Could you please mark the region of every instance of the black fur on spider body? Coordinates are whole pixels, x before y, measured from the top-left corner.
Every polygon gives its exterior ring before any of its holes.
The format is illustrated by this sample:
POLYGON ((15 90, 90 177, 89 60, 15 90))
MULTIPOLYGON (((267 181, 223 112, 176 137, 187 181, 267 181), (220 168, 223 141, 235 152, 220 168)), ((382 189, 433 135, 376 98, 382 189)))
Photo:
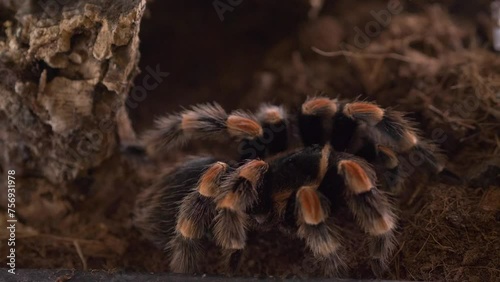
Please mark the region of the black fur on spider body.
POLYGON ((366 102, 343 103, 325 97, 317 97, 306 100, 295 118, 291 118, 282 107, 263 105, 255 116, 239 111, 228 114, 218 105, 201 105, 161 119, 157 122, 157 128, 146 135, 145 141, 149 151, 167 150, 179 146, 193 138, 215 138, 229 136, 240 142, 241 161, 232 161, 203 157, 191 159, 173 169, 157 183, 143 192, 136 203, 135 223, 148 237, 170 253, 170 269, 175 272, 196 272, 203 255, 203 239, 208 235, 231 257, 245 248, 248 231, 269 228, 276 228, 303 240, 322 268, 325 275, 332 276, 345 266, 338 254, 342 239, 341 232, 332 219, 333 214, 332 203, 344 202, 358 224, 370 238, 370 255, 383 268, 395 245, 394 235, 397 219, 387 192, 398 192, 405 176, 400 171, 400 156, 414 152, 419 153, 425 161, 425 167, 429 173, 438 173, 443 169, 441 156, 433 145, 421 138, 411 122, 406 120, 401 113, 366 102), (290 138, 294 127, 295 123, 305 147, 289 151, 290 138), (263 139, 266 131, 273 132, 272 138, 263 139), (386 176, 378 182, 376 177, 382 173, 386 176))

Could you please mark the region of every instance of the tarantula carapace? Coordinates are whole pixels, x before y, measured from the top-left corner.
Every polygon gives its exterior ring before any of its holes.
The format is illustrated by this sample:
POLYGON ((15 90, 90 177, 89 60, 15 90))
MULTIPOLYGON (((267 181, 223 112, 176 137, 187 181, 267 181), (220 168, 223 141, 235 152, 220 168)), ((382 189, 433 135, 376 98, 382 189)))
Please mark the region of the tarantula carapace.
POLYGON ((169 251, 171 270, 175 272, 195 272, 203 255, 202 239, 210 238, 231 257, 245 248, 248 231, 271 227, 301 238, 323 269, 325 275, 334 275, 345 266, 338 254, 342 233, 332 220, 335 214, 332 203, 344 203, 359 225, 370 237, 370 255, 383 267, 395 244, 394 235, 397 219, 388 193, 399 191, 405 176, 400 167, 401 157, 416 154, 424 161, 421 167, 432 173, 438 173, 443 169, 441 156, 434 145, 421 138, 411 122, 405 119, 401 113, 388 109, 383 109, 374 103, 359 101, 347 103, 324 97, 316 97, 306 100, 297 115, 289 115, 282 107, 264 104, 254 116, 240 110, 228 114, 217 104, 198 105, 179 113, 158 120, 156 129, 149 132, 144 139, 149 152, 172 149, 194 138, 216 138, 229 136, 239 143, 241 159, 237 161, 220 160, 209 157, 192 158, 172 170, 157 183, 142 193, 137 201, 135 223, 152 240, 169 251), (304 147, 292 150, 288 148, 294 135, 300 135, 304 147))

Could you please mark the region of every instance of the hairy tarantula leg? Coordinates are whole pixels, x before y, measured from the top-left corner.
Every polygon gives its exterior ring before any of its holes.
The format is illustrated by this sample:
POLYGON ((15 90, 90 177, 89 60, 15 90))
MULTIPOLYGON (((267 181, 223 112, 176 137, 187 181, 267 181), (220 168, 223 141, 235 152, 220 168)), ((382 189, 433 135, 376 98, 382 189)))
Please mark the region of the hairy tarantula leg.
POLYGON ((179 272, 184 273, 197 271, 198 259, 203 251, 200 241, 209 230, 210 225, 215 216, 215 206, 213 199, 222 177, 229 166, 222 162, 216 162, 209 167, 202 175, 195 190, 186 196, 182 201, 179 211, 176 224, 176 233, 169 245, 171 252, 171 256, 170 267, 173 272, 179 272))
POLYGON ((381 173, 383 176, 384 183, 388 189, 386 190, 397 194, 401 191, 403 183, 403 177, 398 157, 394 151, 387 147, 382 145, 377 145, 377 152, 378 160, 382 165, 384 169, 381 173))
POLYGON ((324 274, 328 276, 332 276, 337 274, 339 270, 345 269, 345 265, 340 259, 337 252, 340 245, 341 238, 332 221, 328 219, 330 207, 327 199, 317 190, 317 185, 312 186, 303 186, 297 191, 296 198, 296 215, 298 227, 297 233, 298 237, 304 240, 307 246, 311 251, 319 264, 323 269, 324 274))
POLYGON ((336 252, 339 245, 337 237, 327 225, 326 221, 329 215, 329 205, 327 200, 317 191, 317 187, 311 186, 303 186, 296 192, 297 223, 299 227, 298 232, 299 237, 306 240, 306 244, 316 256, 327 256, 332 253, 336 252))
POLYGON ((348 206, 355 217, 359 225, 368 233, 373 237, 370 243, 370 252, 373 258, 377 260, 383 268, 386 261, 393 250, 395 245, 394 230, 396 226, 396 217, 392 209, 392 206, 385 194, 376 188, 376 178, 375 173, 366 162, 351 158, 339 160, 337 166, 338 173, 344 178, 344 182, 346 187, 345 192, 348 206))
MULTIPOLYGON (((327 144, 322 148, 321 153, 318 158, 317 151, 318 147, 310 148, 305 155, 303 150, 300 154, 314 157, 305 159, 298 159, 303 162, 307 163, 307 167, 313 167, 315 168, 307 173, 317 174, 312 179, 308 178, 307 183, 304 187, 310 187, 318 190, 329 168, 331 152, 331 146, 327 144), (317 164, 311 163, 312 162, 317 162, 317 164)), ((275 211, 280 218, 285 218, 286 224, 289 228, 296 225, 295 195, 298 187, 296 188, 288 188, 280 189, 280 191, 271 195, 272 200, 275 211)), ((274 165, 280 169, 282 164, 278 164, 274 163, 274 165)), ((272 190, 272 187, 264 187, 268 190, 272 190)), ((300 167, 298 169, 306 169, 306 167, 300 167)), ((298 160, 294 160, 295 163, 298 160)), ((288 179, 288 176, 284 177, 288 179)))
POLYGON ((159 248, 164 249, 168 247, 170 240, 175 234, 175 229, 180 206, 185 198, 192 193, 194 188, 197 187, 199 181, 204 172, 217 161, 213 158, 207 157, 198 157, 186 161, 179 165, 172 168, 168 173, 164 174, 152 185, 137 195, 137 199, 134 211, 133 224, 141 231, 142 235, 151 240, 159 248))
POLYGON ((316 144, 322 145, 326 143, 330 134, 329 129, 331 126, 330 121, 337 111, 338 107, 337 101, 324 97, 314 97, 312 98, 308 98, 303 104, 298 119, 298 124, 302 140, 305 146, 310 146, 316 144))
POLYGON ((248 223, 248 216, 245 211, 250 208, 258 201, 258 194, 257 190, 260 186, 264 175, 268 168, 268 164, 261 160, 251 160, 238 168, 227 177, 220 187, 221 192, 215 197, 216 207, 218 212, 214 220, 214 227, 213 227, 215 239, 217 244, 225 249, 237 250, 244 248, 246 241, 246 231, 248 223))
POLYGON ((262 136, 252 139, 243 139, 239 147, 239 151, 242 159, 248 159, 263 158, 268 155, 274 155, 287 149, 289 140, 288 116, 286 111, 282 106, 278 106, 266 104, 262 104, 259 108, 256 114, 257 119, 261 124, 263 131, 262 136))
POLYGON ((200 254, 204 251, 200 239, 196 238, 187 238, 180 234, 176 234, 169 242, 168 247, 171 251, 170 256, 170 270, 175 273, 195 273, 198 269, 198 261, 200 254))
POLYGON ((283 106, 279 106, 264 104, 259 109, 256 114, 257 118, 261 124, 264 131, 264 135, 260 138, 262 142, 267 148, 270 155, 273 155, 280 152, 285 151, 288 147, 289 136, 288 121, 288 115, 286 111, 283 106))
MULTIPOLYGON (((285 220, 293 220, 297 228, 297 236, 304 240, 305 244, 311 251, 318 263, 323 269, 325 275, 332 276, 338 273, 339 270, 345 268, 344 264, 340 259, 337 252, 340 245, 341 238, 333 223, 329 218, 330 204, 328 200, 318 189, 328 170, 331 153, 331 148, 328 144, 323 147, 319 160, 317 176, 309 183, 299 188, 296 192, 282 193, 284 197, 289 196, 285 207, 277 208, 284 211, 277 211, 284 214, 285 220)), ((279 207, 282 204, 277 203, 279 207)))
MULTIPOLYGON (((443 170, 444 167, 440 164, 444 161, 444 158, 435 145, 426 141, 419 137, 418 131, 414 128, 413 123, 405 119, 402 113, 388 109, 383 109, 375 104, 367 102, 356 102, 344 104, 340 115, 346 116, 354 121, 361 121, 368 126, 361 128, 369 138, 377 143, 389 146, 393 148, 398 152, 407 152, 411 154, 418 154, 433 171, 437 173, 443 170)), ((331 136, 334 140, 335 133, 331 136)))
POLYGON ((149 151, 155 152, 163 148, 170 149, 182 145, 192 138, 217 138, 223 134, 227 134, 232 137, 239 140, 247 138, 252 139, 262 136, 262 128, 258 122, 252 116, 240 111, 235 111, 228 115, 220 105, 213 103, 194 106, 191 109, 185 110, 179 114, 170 115, 162 118, 156 121, 156 129, 146 133, 145 138, 146 145, 149 151))

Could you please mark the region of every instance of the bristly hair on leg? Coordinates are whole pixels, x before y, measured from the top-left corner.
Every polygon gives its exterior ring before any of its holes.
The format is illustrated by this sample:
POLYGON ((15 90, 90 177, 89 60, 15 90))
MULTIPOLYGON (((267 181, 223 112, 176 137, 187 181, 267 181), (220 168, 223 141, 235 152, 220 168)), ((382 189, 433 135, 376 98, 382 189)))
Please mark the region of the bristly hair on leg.
POLYGON ((239 146, 240 158, 241 160, 249 159, 264 158, 270 155, 274 155, 287 149, 289 141, 289 125, 288 116, 285 110, 282 106, 277 106, 269 104, 262 104, 259 108, 256 114, 256 118, 260 122, 263 132, 262 136, 252 139, 243 139, 239 146))
POLYGON ((156 121, 156 129, 147 132, 143 138, 148 152, 157 152, 163 149, 167 150, 184 145, 191 139, 196 138, 213 138, 217 139, 222 137, 227 136, 240 140, 246 138, 253 139, 262 136, 262 129, 260 125, 253 116, 241 111, 236 111, 228 115, 220 105, 215 104, 207 104, 197 105, 185 110, 178 114, 171 115, 161 118, 156 121))
POLYGON ((220 183, 223 176, 228 168, 228 165, 222 162, 216 162, 208 167, 200 178, 196 187, 182 200, 177 217, 176 228, 176 232, 180 234, 185 238, 194 239, 192 240, 200 239, 208 232, 216 213, 215 208, 214 197, 217 191, 216 190, 220 183))
POLYGON ((230 136, 237 140, 248 139, 252 139, 257 138, 262 136, 263 130, 260 124, 252 114, 245 112, 241 110, 236 110, 231 113, 228 117, 226 123, 227 130, 230 136))
POLYGON ((390 230, 384 234, 376 236, 372 236, 369 240, 369 252, 372 259, 375 264, 371 268, 377 273, 387 270, 388 266, 387 264, 389 257, 394 251, 397 245, 397 242, 394 230, 390 230))
POLYGON ((343 270, 345 265, 339 258, 337 253, 340 246, 341 237, 333 222, 329 217, 330 211, 330 202, 318 189, 322 183, 330 167, 330 159, 332 155, 331 146, 328 144, 322 148, 318 161, 317 172, 314 178, 307 184, 299 188, 294 198, 287 204, 295 207, 294 215, 297 226, 297 236, 305 241, 306 245, 311 251, 321 267, 326 276, 332 276, 337 275, 339 270, 343 270))
POLYGON ((395 228, 396 219, 393 211, 392 206, 387 197, 384 193, 376 188, 376 182, 375 173, 368 164, 361 160, 356 158, 348 160, 340 160, 338 163, 338 169, 339 173, 344 179, 346 187, 345 192, 348 205, 361 226, 369 233, 374 236, 383 234, 395 228))
POLYGON ((263 136, 259 139, 267 150, 267 154, 272 155, 285 151, 288 147, 289 143, 289 136, 290 132, 289 117, 283 106, 278 106, 267 104, 263 104, 256 113, 256 116, 263 128, 264 132, 263 136))
POLYGON ((384 115, 384 110, 375 104, 367 102, 355 102, 351 103, 346 103, 343 108, 343 113, 347 116, 351 118, 356 120, 360 120, 372 126, 377 124, 383 119, 384 115))
POLYGON ((259 107, 259 108, 255 114, 257 118, 261 123, 274 124, 280 123, 288 120, 288 115, 284 107, 283 106, 279 106, 268 104, 264 104, 259 107))
POLYGON ((302 187, 296 195, 296 213, 298 228, 297 233, 299 237, 305 240, 306 244, 311 250, 315 256, 319 256, 324 257, 336 251, 339 245, 337 238, 339 237, 332 227, 325 223, 329 215, 329 202, 317 190, 310 187, 302 187))
POLYGON ((177 272, 194 272, 198 270, 196 267, 199 263, 200 258, 204 257, 204 250, 201 246, 200 240, 207 234, 216 214, 214 198, 221 181, 228 168, 227 164, 219 161, 212 164, 204 171, 198 182, 196 187, 182 200, 177 217, 176 228, 176 236, 169 245, 171 256, 171 270, 177 272))
POLYGON ((214 221, 214 235, 217 244, 226 249, 241 249, 245 246, 246 240, 246 230, 248 226, 248 216, 245 211, 250 208, 258 201, 258 189, 268 168, 268 164, 261 160, 250 160, 228 175, 220 187, 220 192, 215 198, 216 205, 218 213, 214 221))
POLYGON ((340 257, 339 251, 335 251, 337 252, 332 253, 328 256, 324 257, 317 257, 317 262, 321 268, 322 272, 325 277, 336 277, 341 276, 345 273, 347 269, 347 265, 340 257))
POLYGON ((203 252, 203 246, 199 240, 194 240, 184 237, 179 234, 172 238, 167 248, 170 254, 170 271, 177 273, 193 273, 198 271, 200 252, 203 252))
POLYGON ((227 208, 223 208, 219 210, 219 211, 214 220, 214 226, 213 228, 216 244, 225 249, 232 250, 239 250, 244 248, 246 243, 247 237, 246 231, 248 227, 248 215, 242 211, 236 210, 231 210, 227 208))
POLYGON ((301 113, 305 115, 326 116, 332 117, 336 113, 338 109, 338 101, 335 99, 331 99, 327 97, 310 97, 302 104, 301 113))
POLYGON ((305 241, 306 245, 313 254, 323 273, 327 276, 335 276, 346 269, 345 264, 338 255, 342 239, 336 227, 331 219, 328 219, 330 209, 328 200, 322 196, 320 192, 315 188, 310 186, 306 186, 299 189, 296 198, 296 215, 298 228, 297 231, 297 236, 305 241))
POLYGON ((386 146, 381 145, 377 145, 376 149, 378 160, 377 159, 378 164, 382 166, 382 169, 378 173, 380 179, 385 191, 389 192, 393 195, 399 195, 403 188, 404 176, 401 170, 400 162, 396 153, 392 150, 386 146))
POLYGON ((207 157, 200 157, 186 162, 172 169, 167 173, 161 176, 158 182, 147 188, 138 195, 134 210, 133 224, 141 231, 141 234, 156 244, 159 248, 164 249, 174 234, 177 218, 182 201, 191 193, 206 169, 215 163, 215 159, 207 157))
MULTIPOLYGON (((419 154, 420 158, 424 159, 426 166, 431 169, 433 173, 438 173, 442 171, 444 167, 445 158, 434 144, 421 137, 420 131, 416 129, 416 123, 406 118, 404 113, 388 108, 384 109, 374 103, 366 102, 352 102, 344 105, 342 111, 344 115, 356 122, 356 126, 359 127, 358 134, 376 144, 385 146, 392 149, 399 154, 419 154)), ((333 136, 333 142, 338 142, 333 136)), ((356 144, 351 142, 350 145, 356 144)), ((350 152, 356 154, 358 152, 350 152)))
POLYGON ((310 97, 302 105, 302 107, 298 117, 298 124, 302 140, 305 146, 311 146, 315 144, 323 145, 328 141, 331 129, 331 119, 336 113, 339 107, 339 105, 336 99, 332 99, 325 97, 310 97))
POLYGON ((349 208, 360 226, 369 234, 373 236, 370 248, 371 254, 374 259, 378 260, 381 266, 385 265, 387 258, 394 249, 394 233, 397 219, 393 210, 393 206, 386 194, 376 188, 376 178, 375 173, 367 163, 360 159, 352 157, 348 159, 345 155, 341 155, 338 164, 338 172, 344 178, 345 186, 345 197, 349 208))

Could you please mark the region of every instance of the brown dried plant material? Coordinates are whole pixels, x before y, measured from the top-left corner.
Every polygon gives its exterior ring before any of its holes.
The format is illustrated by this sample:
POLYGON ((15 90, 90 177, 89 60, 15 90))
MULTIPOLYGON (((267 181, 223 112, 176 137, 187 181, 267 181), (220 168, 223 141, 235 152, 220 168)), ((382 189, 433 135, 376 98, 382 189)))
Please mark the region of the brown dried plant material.
POLYGON ((487 211, 500 211, 500 189, 497 187, 490 187, 487 191, 483 196, 480 203, 480 207, 484 210, 487 211))
POLYGON ((303 50, 306 52, 310 52, 310 47, 313 46, 321 50, 331 50, 337 47, 341 42, 344 36, 344 32, 340 24, 333 17, 329 16, 323 16, 316 19, 306 22, 299 32, 299 41, 303 50))

